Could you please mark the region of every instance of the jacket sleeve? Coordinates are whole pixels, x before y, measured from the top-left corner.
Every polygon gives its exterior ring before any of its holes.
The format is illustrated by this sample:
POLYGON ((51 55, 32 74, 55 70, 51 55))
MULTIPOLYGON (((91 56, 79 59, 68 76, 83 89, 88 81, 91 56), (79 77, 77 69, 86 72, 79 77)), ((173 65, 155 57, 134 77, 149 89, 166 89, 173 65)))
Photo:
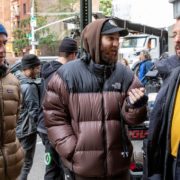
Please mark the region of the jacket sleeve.
POLYGON ((31 83, 27 86, 24 96, 24 101, 26 104, 26 108, 27 106, 29 118, 33 120, 33 122, 37 123, 39 112, 39 97, 38 88, 36 84, 32 83, 31 83))
POLYGON ((67 91, 65 83, 63 81, 57 73, 55 73, 52 77, 48 84, 47 90, 43 101, 45 120, 45 124, 47 128, 48 132, 48 137, 58 153, 64 158, 69 159, 71 158, 74 152, 77 140, 71 125, 71 120, 68 108, 69 94, 69 92, 67 91))
POLYGON ((19 81, 17 85, 18 93, 18 101, 17 114, 16 113, 17 116, 16 121, 18 121, 20 114, 21 107, 22 103, 22 96, 21 89, 19 81))
MULTIPOLYGON (((145 101, 144 99, 146 96, 143 97, 139 102, 132 106, 129 105, 128 100, 128 96, 127 96, 124 101, 122 108, 122 112, 125 118, 127 124, 134 125, 141 123, 146 120, 147 116, 147 98, 145 101)), ((134 76, 133 80, 127 92, 129 92, 131 89, 138 88, 142 87, 142 85, 136 76, 134 76)))

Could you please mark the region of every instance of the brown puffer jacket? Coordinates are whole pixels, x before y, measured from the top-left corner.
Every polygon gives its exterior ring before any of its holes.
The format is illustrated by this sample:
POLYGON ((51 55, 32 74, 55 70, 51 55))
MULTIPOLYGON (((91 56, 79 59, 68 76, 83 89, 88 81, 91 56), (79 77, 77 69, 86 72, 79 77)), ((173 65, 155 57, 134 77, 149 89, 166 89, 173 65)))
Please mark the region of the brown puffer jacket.
POLYGON ((19 111, 20 105, 20 89, 18 80, 11 73, 7 73, 4 77, 0 78, 0 132, 0 179, 3 180, 16 180, 19 175, 23 164, 24 156, 24 152, 17 138, 16 137, 16 132, 15 130, 16 126, 16 122, 18 118, 19 111))
MULTIPOLYGON (((127 99, 127 92, 133 88, 138 88, 142 86, 138 79, 133 74, 133 73, 120 63, 109 65, 100 64, 94 60, 100 57, 94 51, 98 51, 99 48, 97 48, 100 37, 94 35, 91 40, 87 38, 85 43, 89 41, 92 46, 93 47, 87 46, 86 50, 92 53, 90 57, 89 54, 85 54, 81 59, 70 62, 62 66, 53 76, 49 82, 47 92, 44 101, 44 105, 45 121, 48 132, 49 139, 55 147, 56 151, 60 154, 64 164, 77 175, 83 177, 105 177, 104 179, 112 179, 112 177, 117 177, 117 179, 121 179, 122 175, 127 173, 129 168, 131 155, 132 155, 132 146, 130 141, 127 136, 124 124, 138 124, 145 120, 146 116, 146 103, 139 103, 130 108, 127 99), (96 47, 94 39, 98 41, 96 47)), ((100 31, 103 21, 97 21, 96 26, 91 28, 91 31, 100 31)), ((89 34, 84 34, 85 38, 89 34)))

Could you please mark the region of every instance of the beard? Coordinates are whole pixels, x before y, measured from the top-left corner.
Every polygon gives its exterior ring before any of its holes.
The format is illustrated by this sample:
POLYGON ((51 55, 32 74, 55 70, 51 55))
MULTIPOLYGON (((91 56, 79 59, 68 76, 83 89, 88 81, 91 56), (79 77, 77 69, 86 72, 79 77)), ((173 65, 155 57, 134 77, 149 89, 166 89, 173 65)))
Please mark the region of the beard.
POLYGON ((178 42, 175 47, 176 56, 177 55, 180 59, 180 44, 178 42))
POLYGON ((1 65, 0 66, 0 77, 3 77, 6 73, 8 69, 7 65, 5 64, 1 65))
POLYGON ((106 52, 108 51, 104 52, 102 50, 101 55, 101 64, 109 65, 114 64, 117 62, 118 58, 118 53, 114 55, 107 53, 106 52))

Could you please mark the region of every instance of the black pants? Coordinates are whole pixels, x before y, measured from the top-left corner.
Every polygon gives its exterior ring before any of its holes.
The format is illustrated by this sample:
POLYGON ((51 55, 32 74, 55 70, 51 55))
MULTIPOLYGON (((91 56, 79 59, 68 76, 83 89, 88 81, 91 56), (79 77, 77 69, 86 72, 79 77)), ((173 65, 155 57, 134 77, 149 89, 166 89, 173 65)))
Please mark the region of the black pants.
POLYGON ((172 168, 173 174, 173 180, 180 180, 180 161, 179 163, 177 159, 174 159, 172 168))
POLYGON ((45 147, 45 161, 46 167, 45 171, 44 180, 64 180, 64 173, 62 165, 62 163, 58 154, 55 150, 51 145, 48 139, 48 138, 47 134, 41 133, 39 131, 39 136, 40 136, 45 147))
POLYGON ((24 162, 21 172, 19 179, 20 177, 20 180, 27 180, 28 175, 32 167, 34 155, 35 151, 37 135, 36 133, 32 134, 31 134, 22 138, 19 138, 19 140, 25 152, 25 157, 24 162))

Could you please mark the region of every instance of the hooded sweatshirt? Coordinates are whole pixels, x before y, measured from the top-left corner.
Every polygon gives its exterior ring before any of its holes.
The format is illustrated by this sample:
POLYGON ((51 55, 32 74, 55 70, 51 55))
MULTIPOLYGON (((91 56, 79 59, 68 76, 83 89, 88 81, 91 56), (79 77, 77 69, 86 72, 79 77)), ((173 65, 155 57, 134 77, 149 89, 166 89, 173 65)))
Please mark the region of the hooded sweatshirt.
POLYGON ((40 101, 40 108, 41 106, 38 119, 38 124, 37 128, 38 132, 44 133, 47 134, 47 132, 46 128, 44 124, 44 120, 43 109, 41 105, 42 105, 43 97, 44 99, 45 88, 46 88, 49 81, 53 73, 58 70, 58 69, 62 64, 60 62, 56 61, 52 61, 48 63, 46 63, 44 64, 41 69, 41 76, 42 80, 40 90, 40 96, 41 94, 40 101))

